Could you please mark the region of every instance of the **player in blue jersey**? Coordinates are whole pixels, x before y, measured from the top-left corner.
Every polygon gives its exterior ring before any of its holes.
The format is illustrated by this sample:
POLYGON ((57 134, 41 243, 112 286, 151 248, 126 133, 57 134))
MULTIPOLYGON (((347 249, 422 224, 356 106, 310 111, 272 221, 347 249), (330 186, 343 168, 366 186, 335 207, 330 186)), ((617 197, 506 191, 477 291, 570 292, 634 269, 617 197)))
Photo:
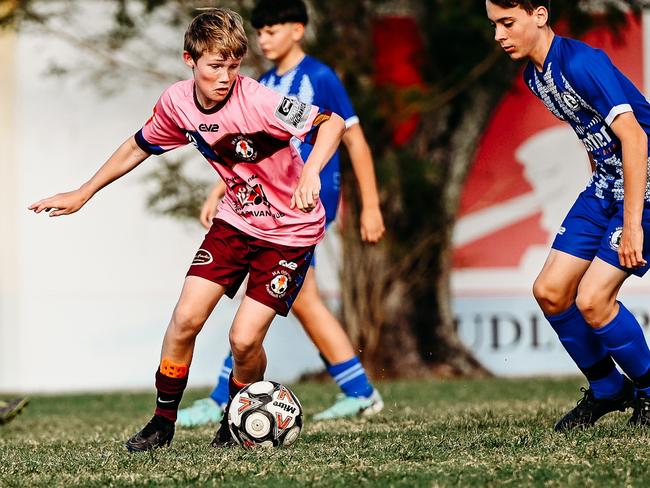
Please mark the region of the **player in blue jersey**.
MULTIPOLYGON (((257 2, 252 13, 252 23, 257 32, 259 46, 267 59, 273 62, 274 67, 260 77, 260 82, 286 95, 293 96, 304 102, 326 108, 342 116, 347 128, 343 141, 348 151, 359 186, 362 204, 360 237, 366 242, 375 243, 382 237, 384 230, 371 154, 357 117, 342 83, 330 67, 304 53, 301 44, 308 18, 306 7, 302 0, 262 0, 257 2)), ((377 413, 384 407, 379 393, 370 383, 347 335, 339 322, 326 307, 319 295, 313 265, 307 274, 300 293, 291 309, 319 350, 329 373, 341 388, 342 394, 334 405, 315 416, 316 421, 377 413)), ((232 358, 228 357, 222 366, 216 387, 209 398, 198 400, 191 406, 179 411, 177 425, 182 426, 193 426, 219 421, 228 398, 228 378, 232 365, 232 358)), ((320 198, 326 210, 326 226, 335 219, 340 193, 340 170, 338 150, 321 173, 321 186, 320 198)), ((222 183, 214 187, 201 212, 201 222, 208 228, 226 188, 222 183)), ((293 140, 298 147, 305 161, 313 146, 293 140)))
POLYGON ((549 255, 533 287, 534 296, 567 352, 587 378, 589 385, 578 405, 561 418, 555 427, 557 431, 588 427, 609 412, 635 407, 629 425, 650 426, 650 352, 639 322, 617 298, 621 286, 630 275, 642 276, 647 272, 650 253, 650 189, 648 185, 648 135, 650 131, 650 105, 639 91, 611 62, 605 53, 579 41, 555 35, 549 25, 550 0, 486 0, 487 14, 495 29, 495 39, 513 60, 528 60, 524 75, 527 84, 556 117, 569 123, 587 150, 593 169, 592 179, 568 213, 554 241, 549 255))

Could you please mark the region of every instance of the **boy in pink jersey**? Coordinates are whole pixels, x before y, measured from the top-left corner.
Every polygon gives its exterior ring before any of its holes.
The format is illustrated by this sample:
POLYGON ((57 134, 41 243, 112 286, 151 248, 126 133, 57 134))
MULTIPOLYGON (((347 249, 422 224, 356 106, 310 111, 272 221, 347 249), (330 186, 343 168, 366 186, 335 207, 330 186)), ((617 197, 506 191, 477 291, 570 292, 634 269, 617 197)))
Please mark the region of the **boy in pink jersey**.
MULTIPOLYGON (((126 448, 132 452, 149 450, 170 444, 174 434, 177 411, 186 385, 196 337, 215 306, 224 294, 232 298, 247 274, 249 278, 246 294, 233 321, 229 337, 235 365, 229 382, 231 397, 246 384, 262 379, 266 366, 266 357, 262 344, 269 326, 276 314, 286 315, 301 286, 315 246, 323 236, 325 213, 318 197, 320 189, 319 173, 336 149, 344 131, 344 122, 339 116, 279 94, 239 74, 240 63, 247 50, 247 39, 239 15, 227 9, 214 9, 201 14, 193 20, 185 34, 183 61, 193 70, 193 78, 172 85, 164 92, 155 106, 153 115, 140 131, 123 143, 91 179, 75 191, 59 194, 32 204, 29 209, 39 213, 45 210, 52 216, 66 215, 77 211, 99 190, 130 171, 152 154, 159 154, 192 142, 229 186, 216 219, 195 256, 165 335, 156 380, 157 397, 155 414, 146 426, 127 441, 126 448), (314 149, 305 163, 290 141, 291 136, 315 142, 314 149)), ((230 445, 232 441, 225 417, 211 445, 217 447, 230 445)))

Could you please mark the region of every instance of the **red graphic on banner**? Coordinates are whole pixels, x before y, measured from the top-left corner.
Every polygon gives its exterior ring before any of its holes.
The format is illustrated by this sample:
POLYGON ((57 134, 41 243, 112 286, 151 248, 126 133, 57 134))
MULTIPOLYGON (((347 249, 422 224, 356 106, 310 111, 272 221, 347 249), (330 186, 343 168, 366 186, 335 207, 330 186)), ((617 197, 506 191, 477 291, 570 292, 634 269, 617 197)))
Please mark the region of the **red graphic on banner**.
MULTIPOLYGON (((373 21, 373 41, 375 48, 375 78, 378 84, 392 86, 398 90, 423 87, 423 82, 420 70, 423 58, 423 43, 415 19, 407 17, 393 16, 385 16, 373 21)), ((407 143, 413 135, 419 122, 419 115, 415 114, 403 120, 395 120, 395 126, 393 130, 393 144, 399 146, 407 143)), ((396 113, 404 112, 397 108, 396 113)))

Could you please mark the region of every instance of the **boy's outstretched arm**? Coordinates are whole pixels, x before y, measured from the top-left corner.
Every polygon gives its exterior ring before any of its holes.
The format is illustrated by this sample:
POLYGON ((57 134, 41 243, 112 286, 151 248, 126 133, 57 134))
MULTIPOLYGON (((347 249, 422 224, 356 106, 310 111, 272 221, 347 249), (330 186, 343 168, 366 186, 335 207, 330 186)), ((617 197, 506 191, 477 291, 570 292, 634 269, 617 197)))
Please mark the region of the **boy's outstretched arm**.
POLYGON ((354 124, 348 128, 343 137, 343 141, 348 151, 359 188, 362 206, 360 218, 360 230, 361 238, 364 242, 377 243, 383 236, 385 229, 379 202, 379 198, 371 152, 360 124, 354 124))
POLYGON ((57 194, 34 203, 27 208, 38 214, 45 210, 52 217, 71 214, 77 211, 97 192, 104 187, 132 170, 148 157, 149 153, 142 150, 137 144, 133 136, 124 142, 100 168, 93 177, 76 190, 57 194))
POLYGON ((318 200, 321 186, 319 174, 324 167, 333 155, 337 148, 345 131, 345 124, 342 118, 338 115, 332 112, 329 119, 322 123, 318 130, 318 134, 313 148, 305 164, 300 178, 291 200, 290 209, 296 207, 305 212, 310 212, 315 208, 318 200))

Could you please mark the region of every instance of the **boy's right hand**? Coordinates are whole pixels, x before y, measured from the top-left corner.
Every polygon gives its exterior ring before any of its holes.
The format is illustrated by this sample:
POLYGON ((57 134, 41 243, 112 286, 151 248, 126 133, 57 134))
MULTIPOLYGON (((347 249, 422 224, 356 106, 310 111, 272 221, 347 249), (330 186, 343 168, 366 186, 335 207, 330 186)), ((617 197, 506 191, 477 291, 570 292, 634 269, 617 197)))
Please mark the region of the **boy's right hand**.
POLYGON ((360 232, 362 241, 371 244, 375 244, 380 241, 385 231, 385 228, 381 211, 379 205, 364 207, 361 212, 360 219, 360 232))
POLYGON ((200 216, 200 221, 203 226, 208 229, 212 226, 212 221, 216 215, 217 211, 217 207, 221 198, 220 197, 214 198, 212 192, 206 199, 201 209, 200 216))
POLYGON ((219 182, 212 188, 201 209, 200 216, 200 222, 207 230, 212 226, 212 221, 216 215, 218 206, 225 193, 226 188, 224 182, 219 182))
POLYGON ((28 209, 38 214, 44 211, 48 213, 50 217, 56 217, 62 215, 69 215, 79 210, 90 198, 83 190, 79 189, 73 191, 57 194, 48 198, 43 199, 30 205, 28 209))
POLYGON ((319 171, 314 168, 314 165, 310 165, 306 162, 296 188, 292 196, 290 204, 290 209, 297 208, 303 212, 308 213, 315 209, 318 203, 321 186, 319 171))

